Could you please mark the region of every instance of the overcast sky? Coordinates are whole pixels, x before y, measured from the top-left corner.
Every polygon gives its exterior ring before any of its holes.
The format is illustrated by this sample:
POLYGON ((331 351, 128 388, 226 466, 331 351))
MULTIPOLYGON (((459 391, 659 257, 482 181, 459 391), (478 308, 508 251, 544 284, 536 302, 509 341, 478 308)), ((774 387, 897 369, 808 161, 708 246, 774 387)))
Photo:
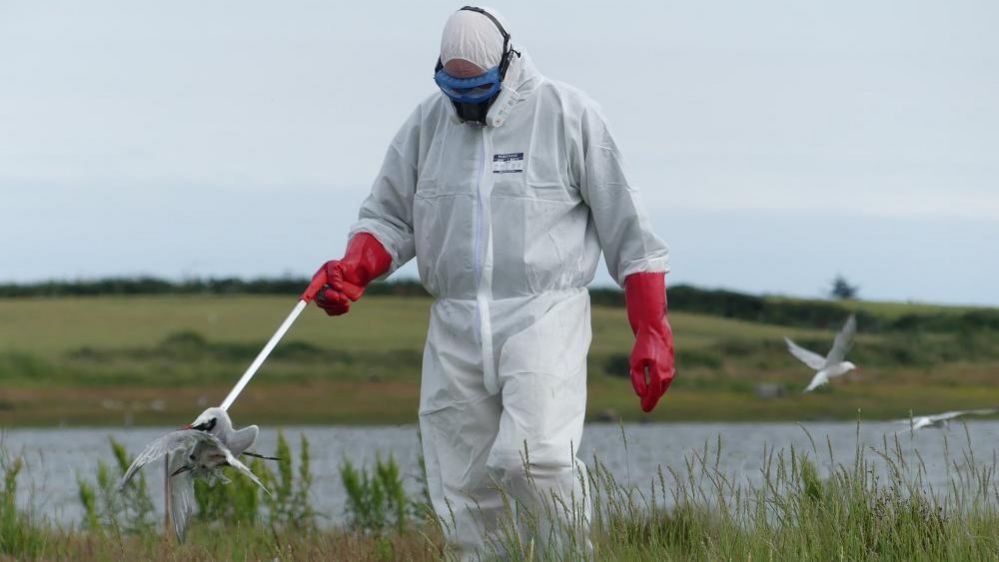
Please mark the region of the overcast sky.
MULTIPOLYGON (((674 283, 803 296, 821 296, 837 272, 859 285, 864 298, 999 305, 999 5, 991 1, 760 1, 534 2, 493 3, 507 17, 515 43, 528 49, 542 73, 580 87, 601 103, 622 148, 632 183, 642 190, 657 232, 671 244, 674 283)), ((0 282, 147 274, 169 277, 309 275, 323 260, 341 255, 348 229, 394 133, 419 100, 434 91, 432 72, 444 20, 462 3, 449 2, 73 1, 0 0, 0 282)), ((603 268, 597 284, 611 283, 603 268)))

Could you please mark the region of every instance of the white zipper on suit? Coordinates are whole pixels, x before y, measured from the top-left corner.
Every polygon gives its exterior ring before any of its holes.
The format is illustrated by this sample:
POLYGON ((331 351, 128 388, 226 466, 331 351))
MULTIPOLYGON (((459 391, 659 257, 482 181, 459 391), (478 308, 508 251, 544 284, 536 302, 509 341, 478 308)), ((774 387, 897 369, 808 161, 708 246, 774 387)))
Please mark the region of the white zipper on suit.
POLYGON ((492 293, 493 259, 491 212, 491 193, 493 186, 493 179, 488 158, 492 151, 490 127, 486 126, 481 129, 482 146, 478 180, 476 188, 475 249, 476 298, 483 366, 484 384, 486 390, 492 394, 499 393, 499 388, 494 359, 490 308, 489 303, 492 293))

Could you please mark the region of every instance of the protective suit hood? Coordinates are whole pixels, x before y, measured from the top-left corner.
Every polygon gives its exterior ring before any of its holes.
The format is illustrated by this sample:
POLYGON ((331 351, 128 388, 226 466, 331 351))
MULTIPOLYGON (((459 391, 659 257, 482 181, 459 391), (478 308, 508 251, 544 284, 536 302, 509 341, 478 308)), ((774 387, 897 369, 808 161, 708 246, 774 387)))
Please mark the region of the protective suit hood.
POLYGON ((494 9, 482 6, 466 6, 450 15, 442 34, 440 52, 435 69, 434 79, 444 94, 452 103, 449 113, 455 120, 477 127, 497 127, 506 121, 506 115, 518 99, 528 94, 522 87, 525 76, 522 51, 513 44, 508 24, 501 14, 494 9), (482 70, 482 74, 474 76, 449 74, 445 67, 448 63, 456 60, 467 61, 482 70))
POLYGON ((504 51, 504 41, 503 32, 509 33, 509 27, 504 17, 491 7, 480 6, 472 9, 464 8, 453 13, 448 20, 442 34, 440 53, 440 61, 445 64, 454 59, 461 59, 475 64, 485 70, 499 65, 504 51))

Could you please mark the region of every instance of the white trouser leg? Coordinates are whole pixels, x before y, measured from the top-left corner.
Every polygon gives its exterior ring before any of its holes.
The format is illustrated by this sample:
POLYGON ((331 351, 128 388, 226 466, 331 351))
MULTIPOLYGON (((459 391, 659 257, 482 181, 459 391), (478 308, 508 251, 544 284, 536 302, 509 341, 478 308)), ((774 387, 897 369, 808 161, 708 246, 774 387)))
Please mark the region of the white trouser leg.
POLYGON ((499 427, 500 411, 500 395, 488 395, 484 387, 480 348, 470 323, 474 321, 474 310, 461 303, 442 301, 434 304, 423 362, 421 393, 420 424, 430 497, 451 551, 463 560, 476 560, 490 552, 487 536, 496 528, 503 511, 502 501, 486 469, 486 461, 499 427))
POLYGON ((430 495, 449 544, 457 549, 463 559, 473 560, 509 546, 535 539, 536 548, 568 549, 585 557, 589 551, 590 500, 585 467, 576 457, 584 423, 586 395, 586 357, 590 341, 589 295, 584 291, 538 299, 526 307, 515 303, 495 304, 499 394, 490 396, 483 383, 481 346, 476 338, 474 301, 438 301, 433 307, 423 365, 420 418, 430 495))
POLYGON ((583 430, 586 399, 586 356, 590 342, 589 297, 584 293, 561 301, 529 327, 509 337, 504 343, 499 364, 499 376, 503 406, 498 433, 487 462, 490 471, 502 488, 516 500, 518 522, 522 528, 521 541, 535 539, 536 547, 575 552, 582 556, 590 551, 589 528, 591 505, 585 466, 576 456, 583 430))

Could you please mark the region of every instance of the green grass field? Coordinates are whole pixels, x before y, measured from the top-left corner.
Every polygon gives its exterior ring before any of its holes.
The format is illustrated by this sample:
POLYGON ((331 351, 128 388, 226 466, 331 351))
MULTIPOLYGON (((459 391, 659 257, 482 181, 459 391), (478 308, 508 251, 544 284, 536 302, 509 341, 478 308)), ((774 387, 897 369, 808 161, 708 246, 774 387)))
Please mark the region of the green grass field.
MULTIPOLYGON (((292 306, 293 298, 261 296, 146 296, 128 297, 22 298, 0 300, 0 423, 7 425, 173 423, 191 417, 199 407, 219 403, 292 306)), ((782 339, 786 335, 823 354, 831 344, 834 333, 731 320, 711 316, 671 313, 678 356, 678 377, 662 405, 648 418, 665 421, 854 419, 860 408, 865 419, 900 418, 909 414, 999 404, 999 340, 994 332, 860 334, 850 358, 863 368, 817 393, 801 395, 812 373, 786 353, 782 339), (770 385, 784 394, 776 398, 759 397, 760 385, 770 385)), ((346 317, 330 318, 312 307, 304 313, 234 407, 236 417, 244 409, 260 422, 303 423, 414 423, 419 391, 419 368, 430 303, 428 299, 371 296, 358 303, 346 317)), ((589 360, 589 412, 592 417, 644 419, 627 377, 627 356, 633 339, 623 309, 597 306, 593 311, 594 338, 589 360)), ((900 315, 908 312, 960 312, 964 309, 888 303, 859 303, 867 312, 900 315)))

